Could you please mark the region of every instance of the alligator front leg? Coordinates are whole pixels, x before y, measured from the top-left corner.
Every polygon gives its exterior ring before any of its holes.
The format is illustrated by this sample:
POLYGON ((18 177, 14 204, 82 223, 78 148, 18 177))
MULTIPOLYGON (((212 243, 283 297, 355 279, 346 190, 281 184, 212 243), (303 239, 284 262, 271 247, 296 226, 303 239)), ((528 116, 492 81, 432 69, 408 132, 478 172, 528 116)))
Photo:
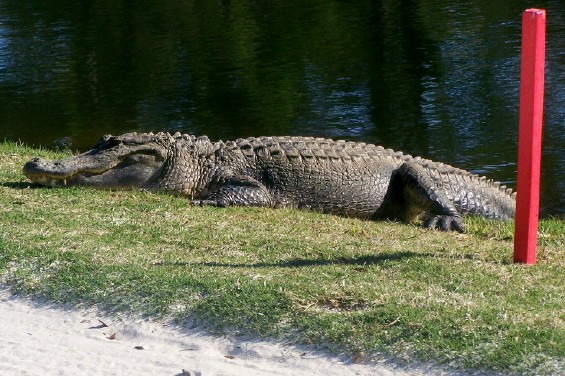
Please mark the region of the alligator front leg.
POLYGON ((198 205, 209 205, 221 207, 236 206, 274 207, 276 202, 272 195, 264 185, 258 181, 248 176, 235 176, 226 180, 224 184, 214 191, 207 197, 201 200, 192 200, 191 203, 198 205))
POLYGON ((407 162, 402 165, 398 171, 399 176, 403 183, 403 193, 407 215, 411 211, 418 211, 423 209, 426 213, 427 217, 424 223, 424 227, 437 228, 446 231, 452 230, 460 232, 463 232, 460 216, 452 201, 448 198, 446 194, 429 176, 421 165, 413 162, 407 162))

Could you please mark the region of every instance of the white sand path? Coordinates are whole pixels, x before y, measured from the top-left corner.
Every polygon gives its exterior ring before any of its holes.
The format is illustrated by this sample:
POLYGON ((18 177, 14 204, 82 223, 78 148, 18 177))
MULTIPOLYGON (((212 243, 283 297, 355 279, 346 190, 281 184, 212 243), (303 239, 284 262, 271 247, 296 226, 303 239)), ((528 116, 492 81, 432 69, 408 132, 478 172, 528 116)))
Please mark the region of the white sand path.
POLYGON ((105 316, 93 309, 66 309, 15 297, 5 288, 0 288, 0 374, 8 376, 15 375, 169 375, 189 375, 193 376, 238 375, 295 375, 326 376, 369 375, 373 376, 402 375, 444 374, 441 370, 410 368, 402 368, 390 363, 357 364, 289 345, 252 340, 234 339, 207 335, 201 330, 178 329, 145 319, 125 319, 105 316))

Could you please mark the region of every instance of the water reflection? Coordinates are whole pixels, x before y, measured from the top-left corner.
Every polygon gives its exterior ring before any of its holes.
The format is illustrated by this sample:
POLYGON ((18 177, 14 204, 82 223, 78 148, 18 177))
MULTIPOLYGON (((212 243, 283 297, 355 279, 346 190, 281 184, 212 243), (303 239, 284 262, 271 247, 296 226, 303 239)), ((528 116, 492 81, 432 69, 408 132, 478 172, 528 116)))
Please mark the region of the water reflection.
MULTIPOLYGON (((81 1, 70 3, 60 0, 4 0, 0 8, 0 136, 49 147, 68 144, 81 151, 92 145, 101 134, 131 131, 165 130, 204 134, 223 139, 263 134, 303 134, 368 141, 450 163, 512 183, 515 176, 521 5, 478 0, 461 3, 439 0, 330 1, 326 0, 282 1, 157 2, 81 1)), ((550 212, 565 212, 565 173, 563 169, 565 133, 565 39, 565 4, 555 0, 538 4, 548 10, 547 82, 542 205, 550 212)))
POLYGON ((325 82, 324 77, 325 72, 314 65, 306 66, 304 81, 307 87, 308 109, 303 116, 306 118, 303 126, 297 125, 294 134, 317 135, 322 127, 327 137, 338 138, 357 138, 369 132, 373 127, 371 123, 370 102, 371 94, 367 81, 355 82, 357 78, 350 76, 336 77, 333 82, 325 82))

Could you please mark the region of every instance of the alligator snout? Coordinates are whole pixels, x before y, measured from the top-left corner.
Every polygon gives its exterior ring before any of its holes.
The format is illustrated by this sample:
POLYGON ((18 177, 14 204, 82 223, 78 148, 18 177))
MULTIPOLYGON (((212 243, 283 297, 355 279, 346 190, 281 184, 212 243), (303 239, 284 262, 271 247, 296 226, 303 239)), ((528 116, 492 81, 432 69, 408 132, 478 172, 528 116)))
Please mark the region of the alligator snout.
POLYGON ((23 170, 24 174, 28 175, 26 174, 28 173, 37 170, 42 161, 42 159, 40 158, 33 158, 24 165, 23 170))
POLYGON ((63 176, 68 175, 68 172, 59 161, 50 161, 40 158, 33 158, 24 165, 22 171, 25 175, 33 180, 33 177, 42 176, 63 176))

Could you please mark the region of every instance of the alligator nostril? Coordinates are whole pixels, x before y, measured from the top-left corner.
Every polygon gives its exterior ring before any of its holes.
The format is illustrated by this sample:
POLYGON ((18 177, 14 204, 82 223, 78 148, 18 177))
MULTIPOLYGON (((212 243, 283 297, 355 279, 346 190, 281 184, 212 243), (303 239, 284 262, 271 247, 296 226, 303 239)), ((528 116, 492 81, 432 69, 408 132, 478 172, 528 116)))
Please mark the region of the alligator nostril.
POLYGON ((31 162, 39 162, 40 160, 40 158, 36 157, 32 159, 31 158, 31 162))

